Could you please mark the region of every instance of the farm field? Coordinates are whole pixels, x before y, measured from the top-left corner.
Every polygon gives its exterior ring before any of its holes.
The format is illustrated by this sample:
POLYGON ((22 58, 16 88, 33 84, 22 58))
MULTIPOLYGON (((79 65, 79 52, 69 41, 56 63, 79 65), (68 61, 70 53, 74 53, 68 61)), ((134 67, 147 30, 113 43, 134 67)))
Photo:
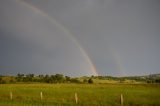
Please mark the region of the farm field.
POLYGON ((120 106, 120 96, 122 93, 124 101, 124 106, 160 106, 160 85, 158 84, 0 84, 0 106, 120 106), (75 98, 75 92, 76 93, 78 98, 78 102, 76 105, 75 98))

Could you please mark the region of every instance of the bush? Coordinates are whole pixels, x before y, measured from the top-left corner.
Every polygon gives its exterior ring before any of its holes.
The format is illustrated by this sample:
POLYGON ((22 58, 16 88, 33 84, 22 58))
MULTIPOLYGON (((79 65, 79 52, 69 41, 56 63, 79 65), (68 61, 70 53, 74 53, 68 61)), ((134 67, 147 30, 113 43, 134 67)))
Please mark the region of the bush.
POLYGON ((71 83, 81 83, 77 78, 73 78, 69 81, 71 81, 71 83))
POLYGON ((93 81, 91 78, 88 80, 88 84, 89 82, 90 84, 94 82, 93 81))

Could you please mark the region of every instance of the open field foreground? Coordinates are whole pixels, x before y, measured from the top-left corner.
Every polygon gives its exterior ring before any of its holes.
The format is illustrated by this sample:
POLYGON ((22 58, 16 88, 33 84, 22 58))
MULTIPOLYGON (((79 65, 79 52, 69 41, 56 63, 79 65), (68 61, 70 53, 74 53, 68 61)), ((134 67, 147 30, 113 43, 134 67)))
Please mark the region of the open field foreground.
POLYGON ((120 106, 120 97, 122 93, 123 99, 123 105, 126 106, 160 106, 160 85, 156 84, 104 84, 1 84, 0 87, 0 106, 120 106), (75 98, 76 100, 77 98, 77 104, 76 102, 75 98))

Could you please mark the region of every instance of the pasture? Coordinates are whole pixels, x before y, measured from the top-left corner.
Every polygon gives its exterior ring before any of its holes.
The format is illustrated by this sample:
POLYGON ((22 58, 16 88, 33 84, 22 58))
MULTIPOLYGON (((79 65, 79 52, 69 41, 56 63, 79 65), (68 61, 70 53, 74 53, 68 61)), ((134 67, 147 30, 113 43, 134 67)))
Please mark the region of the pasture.
POLYGON ((158 84, 0 84, 0 106, 121 106, 120 101, 120 95, 123 94, 124 104, 122 105, 127 106, 160 106, 160 85, 158 84), (76 104, 75 100, 75 92, 78 100, 76 104))

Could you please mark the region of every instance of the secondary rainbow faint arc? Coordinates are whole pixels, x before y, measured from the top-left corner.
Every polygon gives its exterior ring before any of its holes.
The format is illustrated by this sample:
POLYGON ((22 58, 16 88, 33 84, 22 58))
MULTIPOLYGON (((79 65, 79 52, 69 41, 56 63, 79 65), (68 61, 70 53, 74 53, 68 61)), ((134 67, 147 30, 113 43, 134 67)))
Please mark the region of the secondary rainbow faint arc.
POLYGON ((118 54, 115 48, 111 46, 109 46, 109 50, 110 50, 114 58, 116 64, 116 68, 118 72, 119 71, 120 76, 125 76, 126 75, 125 72, 125 67, 124 66, 121 58, 118 54))
POLYGON ((98 74, 96 70, 96 68, 93 64, 90 58, 86 52, 81 46, 75 38, 74 38, 72 33, 66 28, 62 25, 55 20, 57 19, 55 19, 52 17, 51 17, 47 14, 41 10, 36 7, 29 4, 21 0, 15 0, 18 2, 24 5, 29 8, 30 8, 35 11, 35 12, 40 14, 45 17, 51 22, 56 25, 66 33, 76 45, 80 50, 82 54, 89 64, 91 68, 93 75, 98 76, 98 74))

